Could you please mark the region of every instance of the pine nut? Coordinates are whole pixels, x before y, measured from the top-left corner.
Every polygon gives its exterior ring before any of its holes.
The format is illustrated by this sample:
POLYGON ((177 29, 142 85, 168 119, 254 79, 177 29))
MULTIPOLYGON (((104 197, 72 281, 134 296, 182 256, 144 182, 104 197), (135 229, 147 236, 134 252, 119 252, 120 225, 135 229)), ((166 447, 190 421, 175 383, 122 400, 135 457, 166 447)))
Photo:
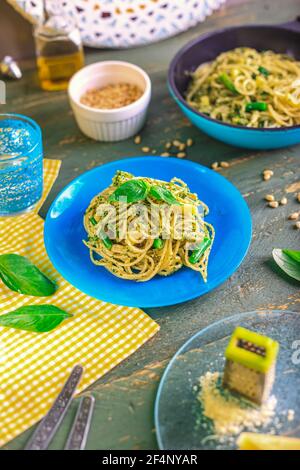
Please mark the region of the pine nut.
POLYGON ((134 139, 134 143, 136 144, 140 144, 141 142, 141 136, 137 135, 134 139))
POLYGON ((180 158, 185 158, 186 157, 186 153, 184 152, 179 152, 178 154, 177 152, 177 157, 180 158))
POLYGON ((267 194, 264 199, 269 202, 271 202, 275 200, 274 196, 271 194, 267 194))
POLYGON ((229 167, 229 163, 225 161, 221 161, 220 166, 223 168, 228 168, 229 167))
POLYGON ((218 162, 214 162, 213 164, 212 162, 211 168, 215 170, 219 167, 219 163, 218 162))
POLYGON ((280 200, 280 204, 282 205, 286 205, 288 201, 286 197, 284 197, 280 200))
POLYGON ((193 141, 190 137, 188 140, 187 138, 186 145, 189 147, 193 145, 193 141))
POLYGON ((145 153, 149 152, 150 150, 150 148, 148 147, 142 147, 142 151, 145 153))
POLYGON ((296 222, 296 224, 294 226, 295 229, 300 229, 300 221, 296 222))
POLYGON ((279 205, 278 201, 272 201, 268 203, 268 206, 272 208, 277 208, 279 205))
POLYGON ((291 213, 288 218, 290 220, 297 220, 299 217, 299 213, 297 212, 293 212, 295 213, 291 213))

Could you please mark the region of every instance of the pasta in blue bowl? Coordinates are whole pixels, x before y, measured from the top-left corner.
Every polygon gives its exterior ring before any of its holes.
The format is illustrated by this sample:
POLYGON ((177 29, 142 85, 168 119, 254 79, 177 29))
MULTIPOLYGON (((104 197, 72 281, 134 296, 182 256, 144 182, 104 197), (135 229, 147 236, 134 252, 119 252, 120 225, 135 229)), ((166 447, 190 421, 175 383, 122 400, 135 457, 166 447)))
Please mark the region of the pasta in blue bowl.
POLYGON ((198 128, 217 139, 236 146, 257 149, 269 149, 289 146, 300 142, 300 23, 296 21, 290 24, 275 26, 246 26, 230 28, 202 36, 193 41, 180 50, 171 63, 169 70, 169 87, 171 94, 183 112, 198 128))

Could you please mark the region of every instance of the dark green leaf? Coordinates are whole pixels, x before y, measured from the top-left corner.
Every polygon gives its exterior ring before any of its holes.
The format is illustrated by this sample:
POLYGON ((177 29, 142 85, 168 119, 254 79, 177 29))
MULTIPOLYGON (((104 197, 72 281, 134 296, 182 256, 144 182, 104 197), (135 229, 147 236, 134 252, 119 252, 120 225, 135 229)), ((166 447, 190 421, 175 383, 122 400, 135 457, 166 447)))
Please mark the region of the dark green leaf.
POLYGON ((191 254, 189 258, 190 263, 194 264, 198 263, 201 258, 204 254, 205 252, 211 244, 211 239, 206 237, 205 237, 201 243, 198 246, 191 254))
POLYGON ((51 331, 59 325, 62 321, 73 316, 53 305, 34 305, 32 306, 23 306, 7 314, 0 315, 0 326, 9 327, 38 333, 51 331))
POLYGON ((118 201, 122 198, 127 198, 127 203, 130 203, 139 201, 144 200, 147 196, 149 189, 149 187, 147 183, 141 179, 134 179, 127 181, 118 187, 114 192, 109 198, 109 201, 118 201))
POLYGON ((289 250, 273 249, 273 257, 278 266, 288 275, 296 280, 300 281, 300 263, 299 259, 300 255, 300 252, 289 250))
POLYGON ((57 287, 55 283, 49 279, 29 260, 25 257, 15 254, 4 254, 0 256, 0 277, 6 286, 12 290, 22 294, 36 296, 50 296, 55 292, 57 287))
POLYGON ((181 205, 180 203, 171 192, 166 188, 162 187, 158 185, 152 185, 150 189, 150 195, 156 199, 161 200, 171 205, 181 205))

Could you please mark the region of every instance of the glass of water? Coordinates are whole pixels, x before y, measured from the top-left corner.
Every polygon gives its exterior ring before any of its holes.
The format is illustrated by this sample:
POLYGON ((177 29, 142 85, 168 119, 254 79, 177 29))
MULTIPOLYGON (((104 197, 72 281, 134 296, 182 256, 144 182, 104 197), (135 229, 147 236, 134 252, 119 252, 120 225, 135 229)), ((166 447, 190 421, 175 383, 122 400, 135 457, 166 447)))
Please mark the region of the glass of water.
POLYGON ((37 123, 25 116, 16 114, 0 114, 0 216, 11 216, 28 212, 33 209, 42 196, 43 184, 43 154, 41 130, 37 123))

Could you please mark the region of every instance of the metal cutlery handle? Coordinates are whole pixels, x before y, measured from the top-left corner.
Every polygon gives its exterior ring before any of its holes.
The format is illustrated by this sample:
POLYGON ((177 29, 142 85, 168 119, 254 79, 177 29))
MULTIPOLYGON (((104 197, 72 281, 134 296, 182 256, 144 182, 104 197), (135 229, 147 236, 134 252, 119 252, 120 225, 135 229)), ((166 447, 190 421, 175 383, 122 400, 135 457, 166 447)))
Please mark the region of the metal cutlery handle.
POLYGON ((52 406, 44 418, 43 418, 25 447, 25 450, 42 450, 47 448, 61 423, 70 404, 75 391, 83 373, 83 367, 80 365, 76 365, 73 369, 62 390, 57 397, 52 406))
POLYGON ((82 397, 77 411, 71 431, 69 435, 65 446, 65 450, 83 450, 85 447, 90 427, 94 406, 95 401, 93 396, 89 395, 82 397))

